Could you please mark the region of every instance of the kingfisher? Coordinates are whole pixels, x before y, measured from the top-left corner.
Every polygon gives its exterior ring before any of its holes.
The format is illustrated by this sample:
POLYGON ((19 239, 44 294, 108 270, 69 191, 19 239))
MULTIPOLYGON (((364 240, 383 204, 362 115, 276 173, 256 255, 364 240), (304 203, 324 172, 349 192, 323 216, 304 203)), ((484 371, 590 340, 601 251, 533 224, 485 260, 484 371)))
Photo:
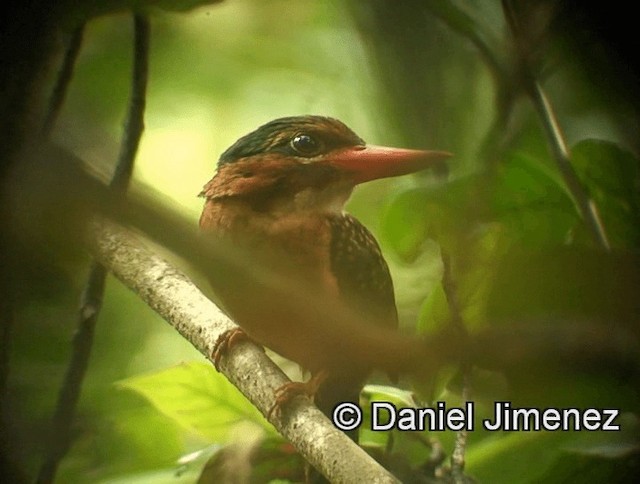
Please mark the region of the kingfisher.
MULTIPOLYGON (((407 353, 401 344, 388 353, 398 322, 392 278, 378 243, 370 231, 353 216, 343 210, 356 185, 372 180, 412 173, 441 163, 451 155, 447 152, 391 148, 368 145, 341 121, 329 117, 307 115, 280 118, 267 123, 239 139, 221 155, 215 174, 199 194, 206 199, 199 223, 204 234, 223 240, 236 250, 240 250, 254 277, 230 274, 211 283, 218 302, 243 331, 223 336, 219 349, 241 334, 300 365, 312 375, 306 383, 292 383, 278 392, 276 403, 281 404, 297 393, 305 393, 313 397, 318 408, 328 416, 339 402, 358 402, 360 391, 369 375, 380 360, 395 360, 407 353)), ((225 352, 216 351, 216 362, 225 352)))

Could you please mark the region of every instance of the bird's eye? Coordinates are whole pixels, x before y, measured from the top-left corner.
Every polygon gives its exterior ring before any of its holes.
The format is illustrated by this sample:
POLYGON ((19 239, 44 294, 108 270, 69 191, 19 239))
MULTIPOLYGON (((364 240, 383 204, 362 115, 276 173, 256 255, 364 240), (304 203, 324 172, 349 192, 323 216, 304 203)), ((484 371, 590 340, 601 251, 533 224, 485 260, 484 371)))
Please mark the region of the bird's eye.
POLYGON ((298 134, 292 138, 291 143, 291 147, 299 154, 303 156, 313 156, 319 153, 321 145, 319 141, 315 138, 309 135, 305 134, 298 134))

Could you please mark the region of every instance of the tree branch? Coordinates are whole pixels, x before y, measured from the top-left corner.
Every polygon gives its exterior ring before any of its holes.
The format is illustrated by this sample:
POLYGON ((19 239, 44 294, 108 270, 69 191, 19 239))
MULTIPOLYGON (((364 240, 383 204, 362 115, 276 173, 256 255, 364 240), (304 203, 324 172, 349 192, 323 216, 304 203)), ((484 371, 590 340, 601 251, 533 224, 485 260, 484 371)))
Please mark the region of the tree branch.
MULTIPOLYGON (((95 225, 91 239, 93 255, 120 280, 133 291, 205 356, 210 359, 214 344, 222 333, 235 327, 234 323, 206 298, 186 276, 147 249, 143 244, 124 229, 109 222, 103 222, 95 225)), ((289 411, 283 417, 273 416, 271 422, 296 448, 304 457, 332 482, 366 482, 389 483, 398 481, 343 433, 333 426, 321 412, 307 400, 297 399, 288 407, 289 411)), ((220 371, 266 416, 274 403, 274 391, 289 380, 258 346, 248 341, 242 341, 231 347, 220 363, 220 371)))
MULTIPOLYGON (((53 482, 60 462, 67 453, 72 440, 71 427, 79 399, 83 381, 87 370, 92 349, 96 323, 102 307, 107 271, 100 263, 94 261, 91 265, 86 285, 81 300, 78 316, 77 330, 73 340, 73 350, 59 394, 54 414, 48 454, 40 470, 37 483, 53 482)), ((149 30, 149 23, 146 17, 134 14, 134 47, 131 95, 119 157, 110 186, 111 190, 119 197, 124 197, 130 181, 135 157, 144 126, 145 95, 148 76, 149 30)), ((66 55, 56 87, 53 93, 43 130, 45 134, 49 132, 55 119, 71 76, 73 63, 79 49, 82 36, 82 28, 75 33, 66 55)))

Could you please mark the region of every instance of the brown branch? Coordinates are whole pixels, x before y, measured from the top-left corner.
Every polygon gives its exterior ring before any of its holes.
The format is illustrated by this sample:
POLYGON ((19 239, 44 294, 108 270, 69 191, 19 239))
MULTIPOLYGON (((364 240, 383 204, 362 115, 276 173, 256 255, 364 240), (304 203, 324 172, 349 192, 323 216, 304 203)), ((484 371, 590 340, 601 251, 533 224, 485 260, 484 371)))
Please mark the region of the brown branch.
MULTIPOLYGON (((78 317, 77 330, 74 336, 72 355, 59 393, 53 420, 48 454, 40 470, 37 482, 42 483, 53 482, 60 462, 68 451, 72 440, 71 427, 79 399, 83 381, 87 370, 93 344, 96 323, 100 313, 104 293, 107 271, 99 262, 92 262, 81 302, 78 317)), ((134 50, 131 95, 121 148, 117 164, 110 186, 111 190, 121 197, 125 194, 130 181, 135 157, 144 126, 143 120, 145 104, 145 97, 148 75, 149 29, 148 18, 134 14, 134 50)), ((61 72, 60 77, 69 77, 58 82, 57 86, 64 88, 68 85, 72 68, 66 64, 76 58, 70 54, 65 57, 65 67, 61 72)), ((62 102, 64 94, 55 89, 47 122, 53 122, 56 116, 56 102, 62 102)), ((78 43, 81 39, 81 31, 73 36, 78 43)), ((44 125, 48 131, 50 126, 44 125)), ((74 50, 79 49, 79 43, 74 50)))
MULTIPOLYGON (((234 323, 190 282, 188 278, 148 249, 127 231, 111 223, 97 224, 92 237, 92 251, 97 259, 171 325, 199 351, 209 359, 215 343, 222 333, 235 327, 234 323)), ((342 432, 337 429, 309 400, 299 399, 289 405, 284 419, 273 416, 270 421, 296 448, 303 456, 332 482, 366 482, 389 483, 398 481, 342 432)), ((266 416, 274 403, 275 390, 290 380, 259 347, 247 340, 232 346, 220 363, 220 371, 266 416)))

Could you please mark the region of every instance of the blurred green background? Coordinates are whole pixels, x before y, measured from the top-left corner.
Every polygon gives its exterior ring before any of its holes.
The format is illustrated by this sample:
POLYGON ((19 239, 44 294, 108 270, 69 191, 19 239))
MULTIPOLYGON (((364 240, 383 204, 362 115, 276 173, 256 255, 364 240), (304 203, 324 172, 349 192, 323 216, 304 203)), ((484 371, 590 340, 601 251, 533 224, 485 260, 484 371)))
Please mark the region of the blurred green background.
MULTIPOLYGON (((425 174, 373 182, 357 189, 347 208, 377 235, 392 271, 402 325, 406 330, 429 333, 448 324, 451 316, 443 292, 441 252, 451 256, 465 323, 472 331, 524 322, 545 332, 549 324, 592 324, 610 330, 615 337, 605 363, 574 369, 569 360, 567 373, 534 369, 525 383, 522 369, 478 372, 472 395, 481 406, 506 397, 522 405, 614 406, 625 411, 625 432, 591 436, 556 433, 472 434, 467 451, 467 473, 481 482, 623 482, 638 472, 637 403, 638 250, 640 233, 637 100, 614 60, 581 23, 571 31, 570 10, 560 2, 533 2, 521 12, 536 43, 530 50, 532 69, 546 89, 572 152, 574 167, 598 206, 614 251, 609 255, 593 242, 556 167, 539 120, 518 79, 516 50, 499 2, 431 1, 396 5, 392 2, 261 0, 230 0, 181 12, 153 9, 149 84, 144 134, 136 162, 133 190, 149 185, 196 223, 203 203, 196 195, 213 174, 218 155, 243 134, 274 118, 299 114, 321 114, 341 119, 369 143, 448 150, 455 153, 449 175, 425 174)), ((110 278, 74 431, 75 441, 59 472, 57 482, 196 482, 207 459, 222 447, 243 437, 276 439, 271 427, 208 366, 202 356, 115 279, 110 278)), ((11 365, 9 408, 16 453, 29 474, 34 474, 42 459, 43 441, 70 350, 77 303, 86 273, 70 272, 67 286, 20 309, 11 365)), ((109 174, 118 152, 130 82, 132 23, 128 13, 114 13, 89 20, 68 98, 52 138, 98 170, 109 174)), ((460 401, 459 377, 453 369, 422 388, 424 401, 460 401)), ((432 449, 407 443, 397 436, 398 450, 415 466, 422 465, 432 449)), ((451 453, 454 435, 436 434, 447 455, 451 453)), ((394 391, 377 389, 365 397, 391 399, 394 391)), ((363 438, 372 446, 384 446, 387 440, 367 433, 363 438)), ((254 480, 270 475, 265 469, 254 480)))

